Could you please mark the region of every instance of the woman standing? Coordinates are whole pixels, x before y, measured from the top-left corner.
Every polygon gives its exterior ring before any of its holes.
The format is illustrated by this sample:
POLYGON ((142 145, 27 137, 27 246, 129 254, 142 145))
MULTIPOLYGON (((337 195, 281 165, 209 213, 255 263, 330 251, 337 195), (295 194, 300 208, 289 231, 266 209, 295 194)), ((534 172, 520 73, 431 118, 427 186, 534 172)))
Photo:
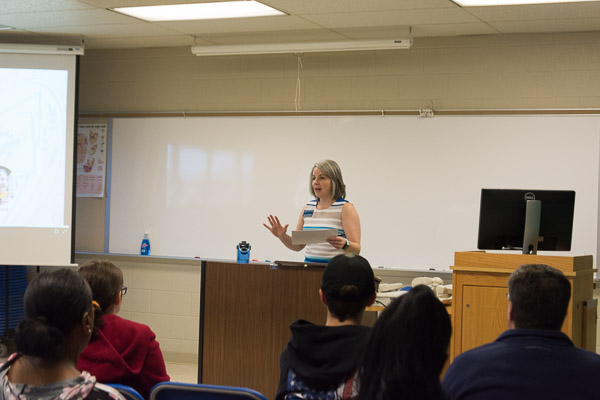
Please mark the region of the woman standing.
POLYGON ((339 164, 332 160, 324 160, 314 164, 310 177, 310 193, 316 198, 308 202, 301 211, 296 230, 337 229, 337 236, 327 237, 327 242, 303 245, 293 244, 291 236, 287 234, 288 224, 282 225, 277 216, 269 215, 268 220, 269 225, 262 224, 287 247, 292 250, 299 251, 306 247, 305 261, 326 263, 336 255, 348 252, 359 253, 361 249, 361 233, 359 216, 353 205, 345 199, 346 189, 339 164))

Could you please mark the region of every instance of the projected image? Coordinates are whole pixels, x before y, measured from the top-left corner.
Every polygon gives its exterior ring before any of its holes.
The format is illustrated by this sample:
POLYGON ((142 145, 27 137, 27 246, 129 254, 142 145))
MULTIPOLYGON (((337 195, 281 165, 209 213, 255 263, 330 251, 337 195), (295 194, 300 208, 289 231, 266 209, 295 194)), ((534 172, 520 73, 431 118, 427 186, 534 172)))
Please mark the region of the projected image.
POLYGON ((9 185, 9 181, 10 171, 7 167, 0 166, 0 205, 6 204, 10 201, 9 185))
POLYGON ((67 101, 68 72, 64 70, 49 70, 0 68, 0 227, 50 227, 59 228, 65 226, 65 176, 67 101))

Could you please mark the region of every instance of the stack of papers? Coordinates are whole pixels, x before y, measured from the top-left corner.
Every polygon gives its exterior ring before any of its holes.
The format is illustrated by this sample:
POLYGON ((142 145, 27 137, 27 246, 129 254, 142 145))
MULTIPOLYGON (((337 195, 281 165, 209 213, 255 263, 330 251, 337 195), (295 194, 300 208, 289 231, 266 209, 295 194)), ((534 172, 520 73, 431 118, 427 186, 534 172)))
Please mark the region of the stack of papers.
POLYGON ((292 231, 292 244, 306 244, 321 243, 326 242, 328 237, 337 236, 337 229, 316 229, 314 230, 308 230, 292 231))

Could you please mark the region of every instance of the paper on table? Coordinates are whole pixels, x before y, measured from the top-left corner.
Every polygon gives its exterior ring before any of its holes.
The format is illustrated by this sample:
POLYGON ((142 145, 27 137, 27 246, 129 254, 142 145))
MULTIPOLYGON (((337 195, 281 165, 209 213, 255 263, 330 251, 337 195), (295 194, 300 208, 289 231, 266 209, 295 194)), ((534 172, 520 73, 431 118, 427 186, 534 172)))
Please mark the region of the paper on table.
POLYGON ((326 238, 333 236, 337 236, 337 229, 316 229, 314 230, 308 230, 292 231, 292 244, 306 244, 321 243, 326 242, 326 238))

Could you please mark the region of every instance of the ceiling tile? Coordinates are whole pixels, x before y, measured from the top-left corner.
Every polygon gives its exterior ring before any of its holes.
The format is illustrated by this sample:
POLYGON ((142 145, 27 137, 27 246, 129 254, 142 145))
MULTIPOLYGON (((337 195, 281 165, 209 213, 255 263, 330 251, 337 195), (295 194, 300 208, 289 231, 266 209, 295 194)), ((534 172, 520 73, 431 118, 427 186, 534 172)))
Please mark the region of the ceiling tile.
POLYGON ((74 0, 2 0, 0 3, 0 14, 23 13, 34 12, 55 11, 90 9, 94 8, 93 6, 74 0))
POLYGON ((482 7, 469 7, 464 9, 477 17, 487 21, 508 21, 531 20, 551 20, 570 18, 581 18, 600 17, 600 2, 582 2, 578 3, 562 3, 539 5, 533 5, 482 7))
MULTIPOLYGON (((80 34, 87 38, 91 37, 100 38, 102 37, 107 38, 123 36, 132 36, 136 37, 153 36, 159 36, 180 35, 180 33, 158 26, 141 22, 131 24, 110 24, 98 25, 76 26, 67 26, 54 29, 52 31, 64 34, 80 34)), ((29 31, 48 34, 47 28, 33 28, 29 31)))
POLYGON ((286 31, 279 32, 275 35, 271 32, 234 33, 212 34, 205 34, 200 37, 215 44, 258 43, 269 43, 319 41, 329 41, 344 40, 345 37, 329 30, 320 29, 318 30, 308 30, 286 31))
POLYGON ((344 13, 355 12, 389 11, 398 10, 445 8, 460 8, 449 0, 336 0, 259 0, 263 3, 275 8, 289 13, 298 14, 344 13))
POLYGON ((208 2, 231 1, 229 0, 79 0, 79 2, 99 8, 109 9, 110 8, 125 7, 144 6, 161 5, 180 4, 201 3, 208 2))
POLYGON ((93 38, 86 41, 86 49, 105 49, 128 48, 170 47, 192 46, 193 42, 193 38, 186 35, 175 35, 177 36, 152 37, 152 41, 142 37, 127 37, 95 39, 93 38))
MULTIPOLYGON (((417 38, 421 37, 448 36, 498 34, 499 32, 485 23, 475 22, 477 23, 455 24, 451 24, 417 25, 412 27, 413 36, 417 38)), ((408 37, 408 27, 399 27, 371 27, 349 28, 336 28, 335 31, 350 39, 370 39, 402 37, 408 37)))
POLYGON ((420 25, 413 27, 413 35, 418 38, 423 37, 435 37, 439 36, 444 37, 448 36, 452 37, 456 36, 477 35, 489 35, 498 34, 499 32, 488 24, 482 22, 480 23, 452 24, 420 25))
POLYGON ((590 18, 588 19, 565 19, 555 20, 533 21, 494 22, 492 26, 502 33, 517 33, 550 32, 573 32, 596 31, 600 30, 600 18, 590 18))
POLYGON ((214 33, 268 31, 307 30, 308 29, 321 29, 321 27, 298 17, 292 16, 269 16, 265 17, 228 19, 189 21, 159 22, 155 24, 183 33, 193 34, 214 33))
POLYGON ((114 12, 96 9, 92 10, 57 11, 38 13, 30 13, 6 14, 0 15, 0 24, 26 29, 30 28, 76 26, 97 25, 115 23, 132 23, 140 21, 114 12))
POLYGON ((408 37, 410 34, 409 28, 405 26, 380 26, 376 27, 361 27, 339 28, 334 29, 334 31, 349 39, 371 39, 394 38, 408 37))
POLYGON ((412 26, 422 24, 453 23, 460 23, 479 22, 478 19, 461 9, 440 9, 438 10, 415 10, 380 12, 348 13, 324 14, 316 14, 304 15, 304 17, 313 22, 328 28, 345 27, 372 26, 384 26, 401 25, 412 26))

